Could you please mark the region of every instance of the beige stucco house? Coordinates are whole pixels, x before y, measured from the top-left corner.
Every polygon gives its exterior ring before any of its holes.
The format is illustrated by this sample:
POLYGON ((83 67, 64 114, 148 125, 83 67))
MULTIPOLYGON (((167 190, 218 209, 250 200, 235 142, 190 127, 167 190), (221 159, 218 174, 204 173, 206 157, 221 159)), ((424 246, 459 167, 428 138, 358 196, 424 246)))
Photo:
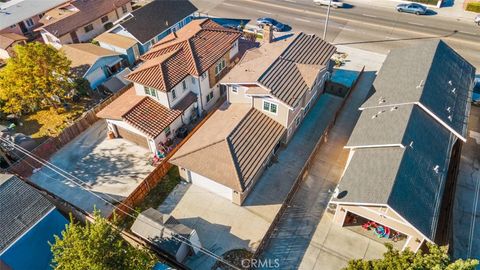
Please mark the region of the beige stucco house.
POLYGON ((234 60, 238 57, 238 41, 241 35, 238 31, 225 28, 208 19, 193 20, 182 29, 167 36, 156 44, 151 50, 142 56, 144 63, 125 78, 133 83, 133 87, 126 92, 96 115, 107 120, 108 127, 116 136, 125 138, 149 149, 155 154, 160 149, 159 145, 175 137, 177 130, 211 109, 221 96, 217 83, 234 64, 234 60))
POLYGON ((75 0, 60 6, 45 13, 39 21, 41 25, 35 31, 39 31, 44 42, 58 48, 65 44, 87 42, 91 40, 95 37, 109 29, 115 21, 132 11, 131 0, 75 0))
POLYGON ((169 161, 179 166, 181 176, 187 181, 200 186, 234 203, 241 205, 269 163, 272 157, 281 144, 289 141, 305 116, 323 91, 325 80, 329 77, 330 59, 335 51, 335 47, 316 36, 300 33, 274 41, 267 25, 266 30, 266 42, 258 48, 248 50, 237 65, 220 82, 227 90, 227 101, 184 144, 169 161))

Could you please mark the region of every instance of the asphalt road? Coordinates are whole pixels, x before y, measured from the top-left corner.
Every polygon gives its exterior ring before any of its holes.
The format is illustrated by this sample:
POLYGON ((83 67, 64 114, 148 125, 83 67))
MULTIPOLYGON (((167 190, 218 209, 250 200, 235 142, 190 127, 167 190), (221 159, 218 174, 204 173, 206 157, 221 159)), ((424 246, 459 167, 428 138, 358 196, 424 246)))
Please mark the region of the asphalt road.
MULTIPOLYGON (((480 70, 480 28, 468 20, 461 20, 433 14, 421 16, 396 12, 394 8, 396 2, 391 2, 393 7, 374 7, 369 4, 363 4, 358 0, 351 1, 345 0, 346 3, 352 3, 351 8, 337 9, 332 9, 327 36, 327 40, 335 44, 347 45, 375 52, 387 54, 392 48, 407 46, 426 39, 439 38, 443 39, 480 70)), ((201 11, 213 16, 246 19, 254 20, 259 17, 272 17, 292 27, 292 31, 301 31, 323 35, 326 12, 326 7, 319 7, 310 0, 194 0, 194 2, 201 11)))

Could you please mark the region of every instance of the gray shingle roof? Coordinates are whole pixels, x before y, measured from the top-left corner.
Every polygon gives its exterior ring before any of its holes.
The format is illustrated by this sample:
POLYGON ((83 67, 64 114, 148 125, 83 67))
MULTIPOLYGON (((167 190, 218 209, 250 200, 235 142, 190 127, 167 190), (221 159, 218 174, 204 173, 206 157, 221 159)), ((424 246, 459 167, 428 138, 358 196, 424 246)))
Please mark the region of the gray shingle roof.
POLYGON ((310 35, 303 33, 299 33, 291 42, 289 45, 265 72, 259 77, 258 82, 271 90, 271 94, 294 108, 304 93, 309 90, 310 78, 306 78, 301 65, 308 65, 316 68, 312 69, 311 72, 316 71, 314 75, 318 74, 320 67, 324 67, 329 63, 330 59, 336 50, 336 47, 327 42, 315 35, 310 35))
MULTIPOLYGON (((374 123, 378 123, 377 127, 369 125, 375 130, 369 133, 365 132, 362 144, 376 144, 373 140, 380 137, 374 133, 387 133, 397 125, 406 127, 403 131, 399 131, 402 135, 401 142, 406 148, 396 147, 364 148, 356 149, 339 186, 340 192, 347 192, 332 201, 345 202, 383 204, 387 204, 426 236, 433 240, 435 234, 435 230, 450 159, 450 153, 456 137, 417 106, 403 111, 410 113, 405 123, 389 121, 388 118, 394 119, 385 112, 384 119, 369 119, 374 123), (438 165, 438 173, 434 170, 438 165), (372 139, 367 138, 372 135, 372 139)), ((399 136, 394 136, 390 138, 398 143, 399 136)), ((358 122, 356 129, 359 125, 363 125, 365 120, 358 122)), ((399 113, 404 113, 400 108, 399 113)), ((367 111, 361 114, 371 113, 367 111)))
POLYGON ((125 28, 142 43, 145 43, 164 31, 177 22, 197 11, 197 9, 189 0, 156 0, 132 12, 133 18, 121 23, 121 25, 125 28))
POLYGON ((4 12, 0 12, 0 30, 9 27, 14 24, 18 23, 29 18, 42 13, 68 1, 66 0, 44 0, 40 1, 36 0, 12 0, 5 3, 0 3, 0 8, 4 12))
POLYGON ((150 241, 165 251, 174 256, 182 243, 177 239, 189 239, 190 235, 194 230, 182 224, 172 216, 162 214, 162 213, 152 208, 150 208, 140 213, 131 228, 132 232, 150 241))
POLYGON ((53 204, 27 184, 15 176, 12 175, 0 174, 0 253, 2 253, 5 249, 39 220, 45 216, 50 211, 54 208, 53 204))
POLYGON ((475 68, 458 54, 444 42, 440 40, 432 40, 413 46, 392 50, 385 61, 374 84, 375 93, 361 106, 363 108, 397 104, 419 102, 439 118, 454 131, 465 139, 466 135, 467 125, 467 120, 471 106, 468 101, 475 72, 475 68))

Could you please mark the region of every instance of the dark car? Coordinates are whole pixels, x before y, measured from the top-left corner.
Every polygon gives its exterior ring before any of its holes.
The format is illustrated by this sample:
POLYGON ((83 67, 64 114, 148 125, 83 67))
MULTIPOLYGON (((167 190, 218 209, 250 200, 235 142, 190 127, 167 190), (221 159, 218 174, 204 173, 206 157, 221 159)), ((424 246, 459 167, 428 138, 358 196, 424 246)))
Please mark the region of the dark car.
POLYGON ((418 15, 422 15, 426 14, 428 9, 424 6, 420 4, 414 3, 410 3, 412 4, 400 4, 396 6, 397 11, 399 12, 412 13, 418 15))
POLYGON ((474 84, 472 99, 472 103, 476 105, 480 105, 480 77, 478 78, 476 78, 474 84))
POLYGON ((259 18, 256 20, 257 24, 260 28, 263 28, 266 24, 272 25, 274 31, 276 31, 280 32, 285 30, 286 26, 283 24, 275 20, 275 19, 265 17, 263 18, 259 18))

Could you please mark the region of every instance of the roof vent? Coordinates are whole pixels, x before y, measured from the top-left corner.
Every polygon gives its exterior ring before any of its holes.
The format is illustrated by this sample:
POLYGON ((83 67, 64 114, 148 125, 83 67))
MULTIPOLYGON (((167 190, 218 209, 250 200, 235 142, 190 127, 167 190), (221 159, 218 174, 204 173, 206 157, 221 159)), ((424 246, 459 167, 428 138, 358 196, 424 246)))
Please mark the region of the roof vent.
POLYGON ((438 175, 439 171, 439 165, 435 165, 433 169, 435 173, 437 173, 438 175))
POLYGON ((418 86, 416 86, 417 89, 422 88, 424 85, 424 80, 421 80, 418 86))
POLYGON ((371 119, 375 119, 378 115, 379 114, 376 114, 372 116, 371 119))
POLYGON ((398 107, 396 106, 392 107, 391 107, 390 111, 394 111, 398 109, 398 107))
POLYGON ((385 103, 387 101, 382 97, 380 97, 379 100, 379 104, 385 103))

